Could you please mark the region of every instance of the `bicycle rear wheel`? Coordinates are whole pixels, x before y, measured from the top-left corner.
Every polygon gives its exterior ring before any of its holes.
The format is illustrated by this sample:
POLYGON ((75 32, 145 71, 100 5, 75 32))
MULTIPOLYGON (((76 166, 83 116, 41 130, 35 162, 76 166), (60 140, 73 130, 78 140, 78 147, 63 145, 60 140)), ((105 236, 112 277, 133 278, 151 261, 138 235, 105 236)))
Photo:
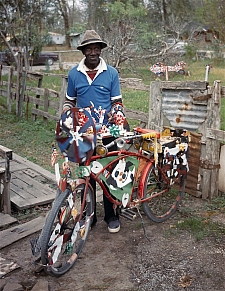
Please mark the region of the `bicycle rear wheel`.
POLYGON ((145 180, 144 185, 144 198, 152 197, 149 201, 143 203, 143 210, 146 215, 150 219, 155 222, 162 222, 168 219, 174 214, 178 207, 181 201, 184 192, 186 179, 186 175, 182 175, 178 173, 175 179, 170 179, 166 177, 162 170, 159 166, 156 167, 152 164, 147 171, 145 180))
POLYGON ((51 210, 47 218, 43 231, 41 243, 41 260, 46 272, 57 277, 66 273, 74 265, 82 250, 86 241, 90 228, 94 209, 93 192, 89 187, 87 193, 84 197, 85 185, 80 185, 72 192, 69 188, 59 194, 54 202, 51 210))

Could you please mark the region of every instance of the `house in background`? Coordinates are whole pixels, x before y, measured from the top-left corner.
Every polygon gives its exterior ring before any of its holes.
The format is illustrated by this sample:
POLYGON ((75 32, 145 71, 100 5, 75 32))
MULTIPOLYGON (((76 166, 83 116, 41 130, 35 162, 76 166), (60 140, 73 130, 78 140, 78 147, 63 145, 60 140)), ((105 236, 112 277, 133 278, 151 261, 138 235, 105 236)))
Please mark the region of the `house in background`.
MULTIPOLYGON (((83 39, 83 34, 85 33, 72 33, 69 35, 70 39, 70 47, 72 48, 76 48, 81 42, 82 37, 83 39)), ((58 44, 56 45, 61 45, 65 44, 65 35, 59 34, 60 33, 49 32, 49 35, 53 43, 58 44)))
POLYGON ((58 44, 56 45, 61 45, 65 44, 65 35, 59 34, 60 33, 49 32, 49 35, 53 43, 58 44))
POLYGON ((216 30, 211 27, 203 25, 197 22, 193 22, 195 21, 188 23, 184 28, 183 35, 185 40, 186 39, 190 39, 188 38, 194 39, 198 42, 205 43, 210 43, 215 39, 219 39, 219 34, 216 30))
POLYGON ((81 39, 83 38, 83 34, 85 33, 71 33, 70 36, 70 47, 75 48, 81 43, 81 39))
POLYGON ((215 39, 218 39, 219 38, 219 34, 214 30, 207 27, 203 27, 203 28, 196 29, 194 32, 193 37, 196 39, 201 39, 205 41, 206 43, 211 42, 215 39))

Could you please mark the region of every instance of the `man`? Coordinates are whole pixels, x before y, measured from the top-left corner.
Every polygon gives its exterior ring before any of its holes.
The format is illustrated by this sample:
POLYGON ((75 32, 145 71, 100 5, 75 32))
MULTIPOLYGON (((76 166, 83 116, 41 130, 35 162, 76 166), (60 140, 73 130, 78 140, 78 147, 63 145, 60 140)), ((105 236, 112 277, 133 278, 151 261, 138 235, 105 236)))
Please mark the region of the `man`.
MULTIPOLYGON (((102 108, 105 112, 104 117, 101 121, 105 124, 108 122, 113 122, 113 113, 117 107, 117 109, 123 110, 122 97, 121 93, 118 73, 116 69, 106 64, 104 60, 100 56, 101 52, 107 45, 94 30, 87 30, 84 35, 81 44, 76 48, 82 51, 84 57, 79 64, 70 71, 68 77, 68 83, 66 99, 63 106, 63 112, 75 106, 83 108, 93 106, 96 108, 102 108)), ((103 195, 105 214, 104 219, 108 225, 108 229, 110 233, 117 233, 120 229, 120 225, 118 212, 113 208, 113 204, 103 195)), ((95 199, 95 214, 93 220, 93 224, 97 223, 96 210, 96 196, 95 199)), ((91 183, 96 195, 96 183, 91 178, 91 183)), ((97 119, 96 111, 93 110, 92 116, 97 119)), ((103 143, 108 144, 110 139, 103 139, 103 143)), ((111 150, 116 150, 115 146, 110 149, 111 150)))

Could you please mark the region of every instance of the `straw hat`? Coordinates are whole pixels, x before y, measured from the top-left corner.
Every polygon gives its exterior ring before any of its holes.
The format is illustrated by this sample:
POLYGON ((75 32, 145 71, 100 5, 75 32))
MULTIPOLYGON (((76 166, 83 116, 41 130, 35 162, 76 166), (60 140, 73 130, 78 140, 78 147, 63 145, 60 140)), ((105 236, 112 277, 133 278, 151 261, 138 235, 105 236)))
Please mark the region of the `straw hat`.
POLYGON ((102 41, 101 37, 97 34, 95 30, 86 30, 86 32, 84 34, 83 39, 81 43, 77 48, 79 50, 81 50, 87 45, 95 43, 99 43, 100 44, 102 49, 106 47, 107 47, 107 43, 103 41, 102 41))

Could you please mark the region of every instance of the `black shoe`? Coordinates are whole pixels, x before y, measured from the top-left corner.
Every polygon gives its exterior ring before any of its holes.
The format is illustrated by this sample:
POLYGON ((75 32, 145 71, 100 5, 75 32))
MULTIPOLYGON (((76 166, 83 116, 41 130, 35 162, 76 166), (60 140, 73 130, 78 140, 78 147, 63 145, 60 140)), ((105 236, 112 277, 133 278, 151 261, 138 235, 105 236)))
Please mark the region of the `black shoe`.
POLYGON ((111 233, 115 233, 119 232, 120 228, 120 223, 118 219, 116 220, 111 220, 108 224, 108 231, 111 233))

